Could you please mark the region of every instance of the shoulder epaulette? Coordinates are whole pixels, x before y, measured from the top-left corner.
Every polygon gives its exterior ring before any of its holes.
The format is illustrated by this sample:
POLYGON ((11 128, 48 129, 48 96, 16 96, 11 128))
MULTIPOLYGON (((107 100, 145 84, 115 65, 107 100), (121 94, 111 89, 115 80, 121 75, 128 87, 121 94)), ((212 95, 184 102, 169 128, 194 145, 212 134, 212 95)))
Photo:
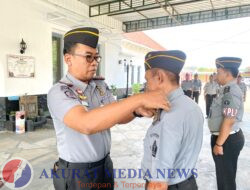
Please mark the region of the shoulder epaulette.
POLYGON ((73 87, 73 84, 64 82, 63 81, 59 81, 59 83, 67 85, 69 87, 73 87))

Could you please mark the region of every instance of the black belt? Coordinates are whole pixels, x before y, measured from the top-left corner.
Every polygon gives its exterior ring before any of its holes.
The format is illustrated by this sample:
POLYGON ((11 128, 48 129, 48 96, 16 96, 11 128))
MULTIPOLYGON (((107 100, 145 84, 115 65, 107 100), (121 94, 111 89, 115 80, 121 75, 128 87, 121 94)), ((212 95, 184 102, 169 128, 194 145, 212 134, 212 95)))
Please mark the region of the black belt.
POLYGON ((60 158, 59 159, 59 163, 68 168, 91 168, 102 165, 104 164, 106 159, 109 157, 109 153, 101 160, 96 162, 86 163, 74 163, 66 161, 60 158))
POLYGON ((177 184, 169 185, 168 188, 178 188, 190 181, 195 179, 193 175, 184 181, 177 184))
MULTIPOLYGON (((170 185, 169 184, 168 189, 171 188, 177 188, 181 187, 181 186, 186 184, 187 183, 192 180, 196 180, 195 179, 193 175, 187 179, 186 180, 181 182, 177 184, 170 185)), ((151 182, 150 181, 146 179, 145 179, 147 184, 151 182)))

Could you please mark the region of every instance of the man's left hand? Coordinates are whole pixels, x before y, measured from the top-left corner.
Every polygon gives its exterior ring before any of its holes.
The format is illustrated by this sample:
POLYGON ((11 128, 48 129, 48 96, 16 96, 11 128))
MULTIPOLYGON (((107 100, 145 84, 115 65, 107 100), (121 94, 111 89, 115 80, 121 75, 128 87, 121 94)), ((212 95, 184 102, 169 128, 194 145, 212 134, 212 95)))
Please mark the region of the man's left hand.
POLYGON ((135 110, 136 113, 141 115, 145 117, 149 117, 149 118, 154 116, 156 112, 156 110, 154 109, 147 109, 143 107, 141 107, 135 110))
POLYGON ((223 148, 224 147, 220 146, 215 145, 213 148, 213 152, 216 156, 219 155, 223 155, 223 148))
POLYGON ((157 182, 151 181, 153 182, 149 182, 147 188, 147 190, 167 190, 168 188, 168 184, 165 182, 157 182))

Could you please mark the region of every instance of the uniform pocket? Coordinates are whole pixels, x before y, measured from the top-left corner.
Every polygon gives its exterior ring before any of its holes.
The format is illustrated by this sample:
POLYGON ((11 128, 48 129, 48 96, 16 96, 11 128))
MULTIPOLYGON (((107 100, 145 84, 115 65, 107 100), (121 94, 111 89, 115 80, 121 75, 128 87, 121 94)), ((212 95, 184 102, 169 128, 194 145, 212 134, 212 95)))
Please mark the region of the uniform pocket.
POLYGON ((53 169, 53 182, 55 190, 67 190, 66 180, 67 179, 63 178, 62 173, 62 168, 60 166, 59 162, 55 162, 53 169))
POLYGON ((215 100, 212 105, 210 110, 211 114, 210 112, 212 118, 217 117, 222 117, 222 101, 221 99, 219 100, 215 100))

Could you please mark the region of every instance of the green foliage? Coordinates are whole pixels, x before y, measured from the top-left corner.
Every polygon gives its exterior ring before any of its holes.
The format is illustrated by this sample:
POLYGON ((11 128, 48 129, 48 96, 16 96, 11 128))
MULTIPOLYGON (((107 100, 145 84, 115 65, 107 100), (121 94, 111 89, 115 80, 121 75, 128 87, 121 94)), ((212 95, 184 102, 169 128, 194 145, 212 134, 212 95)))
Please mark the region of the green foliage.
POLYGON ((15 116, 16 115, 16 111, 12 111, 11 110, 10 115, 15 116))
POLYGON ((132 87, 132 93, 135 94, 136 94, 140 93, 141 85, 142 84, 137 83, 135 84, 133 84, 132 87))
POLYGON ((112 94, 115 96, 117 96, 117 87, 114 85, 109 86, 111 87, 112 94))
POLYGON ((196 71, 201 72, 215 72, 215 68, 208 68, 200 67, 196 69, 198 70, 196 71))

